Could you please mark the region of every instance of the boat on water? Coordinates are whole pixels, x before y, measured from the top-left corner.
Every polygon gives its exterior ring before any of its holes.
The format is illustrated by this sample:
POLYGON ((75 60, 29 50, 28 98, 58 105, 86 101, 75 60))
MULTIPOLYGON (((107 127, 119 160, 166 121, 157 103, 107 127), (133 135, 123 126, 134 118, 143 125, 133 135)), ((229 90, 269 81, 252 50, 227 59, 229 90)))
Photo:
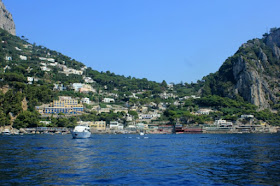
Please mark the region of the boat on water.
POLYGON ((11 135, 11 133, 9 129, 4 129, 4 131, 2 131, 2 135, 11 135))
POLYGON ((88 125, 82 124, 77 126, 76 126, 73 131, 71 131, 72 136, 74 139, 78 139, 89 138, 91 135, 90 129, 88 125))
POLYGON ((146 134, 143 132, 138 133, 141 135, 139 136, 144 136, 146 134))

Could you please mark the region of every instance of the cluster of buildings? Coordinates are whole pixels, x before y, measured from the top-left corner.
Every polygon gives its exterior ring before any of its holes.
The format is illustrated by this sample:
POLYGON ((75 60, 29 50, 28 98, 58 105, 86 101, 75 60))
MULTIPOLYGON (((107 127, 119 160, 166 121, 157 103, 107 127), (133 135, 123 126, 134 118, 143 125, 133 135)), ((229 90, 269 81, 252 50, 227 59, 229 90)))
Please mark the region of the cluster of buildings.
POLYGON ((80 104, 78 100, 67 96, 61 96, 60 95, 59 100, 55 100, 51 103, 48 105, 37 106, 36 109, 40 114, 44 115, 57 114, 61 113, 66 114, 71 114, 73 115, 82 114, 84 110, 83 104, 80 104))
POLYGON ((110 121, 110 123, 106 123, 105 121, 80 121, 79 120, 78 125, 85 125, 89 126, 92 133, 123 133, 121 134, 130 133, 130 134, 142 132, 153 134, 171 134, 173 131, 173 126, 164 124, 165 125, 153 124, 148 124, 140 123, 132 124, 125 126, 121 123, 117 121, 110 121))

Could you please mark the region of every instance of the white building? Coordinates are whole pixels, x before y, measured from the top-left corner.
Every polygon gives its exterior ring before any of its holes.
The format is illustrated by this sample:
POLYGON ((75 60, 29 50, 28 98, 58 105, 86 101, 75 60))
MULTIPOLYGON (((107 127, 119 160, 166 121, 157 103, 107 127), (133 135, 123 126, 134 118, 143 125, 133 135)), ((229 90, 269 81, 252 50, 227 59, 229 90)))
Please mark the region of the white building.
POLYGON ((81 83, 74 83, 73 82, 72 87, 74 90, 75 91, 79 91, 83 86, 83 84, 81 83))
POLYGON ((169 84, 167 85, 168 89, 173 89, 174 85, 175 84, 169 84))
POLYGON ((128 125, 126 128, 126 130, 136 132, 136 130, 137 130, 135 125, 128 125))
POLYGON ((28 84, 32 84, 34 80, 34 78, 32 77, 27 77, 28 84))
POLYGON ((44 57, 39 57, 40 60, 44 60, 44 61, 48 59, 44 57))
POLYGON ((133 121, 133 116, 129 114, 127 114, 126 117, 126 121, 133 121))
POLYGON ((83 71, 87 69, 89 67, 85 66, 80 69, 83 71))
POLYGON ((209 113, 214 111, 210 109, 209 109, 199 109, 197 112, 197 114, 207 115, 211 114, 209 113))
POLYGON ((196 99, 200 99, 200 97, 199 96, 191 95, 191 98, 196 99))
POLYGON ((66 88, 63 84, 54 84, 54 86, 53 90, 63 91, 67 89, 66 88))
POLYGON ((172 93, 168 93, 164 92, 159 95, 162 99, 168 99, 169 97, 174 98, 178 97, 172 93))
POLYGON ((90 99, 88 98, 83 98, 82 97, 81 102, 86 104, 90 104, 90 99))
POLYGON ((32 48, 34 47, 30 44, 26 44, 28 45, 23 45, 25 49, 26 48, 32 48))
POLYGON ((21 60, 27 60, 27 57, 22 55, 19 56, 21 60))
POLYGON ((56 62, 54 63, 49 63, 50 66, 54 66, 53 67, 58 65, 58 63, 56 62))
POLYGON ((123 124, 120 123, 116 121, 111 121, 109 127, 111 130, 123 130, 124 127, 123 124))
POLYGON ((59 66, 63 68, 63 73, 64 73, 68 76, 70 74, 82 75, 83 73, 83 71, 82 70, 78 70, 70 68, 66 67, 68 66, 63 65, 59 66))
POLYGON ((250 118, 254 118, 254 115, 241 115, 242 120, 243 119, 250 118))
POLYGON ((21 51, 23 50, 17 47, 15 47, 16 50, 21 51))
POLYGON ((93 79, 90 77, 84 77, 84 81, 87 83, 94 83, 93 79))
POLYGON ((51 71, 51 69, 46 67, 47 66, 43 66, 41 67, 40 67, 42 71, 47 71, 47 72, 51 71))
POLYGON ((232 122, 228 122, 225 120, 217 120, 214 122, 214 126, 215 125, 219 127, 232 127, 233 123, 232 122))
POLYGON ((104 98, 103 101, 105 103, 114 103, 116 101, 114 99, 110 98, 104 98))
POLYGON ((160 117, 161 115, 162 114, 154 113, 151 113, 147 114, 139 114, 139 118, 140 120, 151 119, 156 119, 160 117))
POLYGON ((52 62, 54 63, 55 61, 55 59, 51 58, 47 58, 47 61, 52 62))
POLYGON ((40 121, 40 123, 47 125, 51 124, 51 121, 40 121))
POLYGON ((12 61, 12 57, 11 56, 7 56, 4 58, 8 61, 12 61))

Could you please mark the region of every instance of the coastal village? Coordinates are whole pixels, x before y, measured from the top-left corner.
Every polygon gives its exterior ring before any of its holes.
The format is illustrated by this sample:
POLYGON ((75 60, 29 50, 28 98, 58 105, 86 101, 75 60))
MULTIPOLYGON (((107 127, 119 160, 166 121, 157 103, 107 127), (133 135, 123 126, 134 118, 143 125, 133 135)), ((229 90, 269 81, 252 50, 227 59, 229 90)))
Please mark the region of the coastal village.
MULTIPOLYGON (((279 128, 271 126, 264 122, 260 123, 255 119, 254 115, 242 115, 238 120, 233 122, 220 119, 215 121, 214 123, 200 124, 183 124, 179 123, 171 124, 167 121, 158 121, 158 119, 166 108, 163 103, 158 109, 153 109, 154 103, 143 106, 134 106, 129 109, 126 107, 115 105, 113 98, 104 98, 101 102, 106 103, 106 107, 102 108, 97 104, 92 102, 87 98, 78 99, 67 96, 60 96, 58 100, 54 100, 49 104, 42 105, 35 108, 41 114, 41 118, 78 116, 90 111, 94 111, 98 114, 112 112, 116 113, 121 112, 123 113, 123 120, 113 121, 105 122, 107 121, 79 121, 77 125, 86 125, 90 127, 91 133, 98 134, 137 134, 144 131, 147 134, 170 134, 174 133, 178 134, 197 133, 275 133, 279 131, 279 128), (137 118, 129 114, 129 110, 135 111, 138 116, 137 118), (92 105, 91 109, 86 109, 85 105, 92 105)), ((40 123, 44 124, 44 127, 20 129, 19 131, 12 129, 13 133, 17 134, 18 132, 31 134, 38 133, 69 133, 71 130, 66 128, 62 129, 50 127, 51 121, 45 120, 41 120, 40 123)), ((202 108, 191 114, 196 115, 208 115, 215 110, 208 108, 202 108)), ((76 91, 81 91, 85 85, 81 84, 75 85, 72 88, 76 91)), ((185 97, 184 99, 190 98, 194 99, 199 98, 195 96, 185 97)), ((169 96, 165 93, 161 96, 167 97, 169 96)), ((89 85, 86 86, 93 90, 89 85)))
POLYGON ((0 121, 1 157, 0 185, 213 185, 280 185, 280 28, 267 28, 279 24, 278 15, 280 1, 211 1, 79 1, 22 1, 0 0, 0 121), (19 23, 17 30, 11 14, 3 3, 12 8, 19 23), (72 56, 68 56, 44 46, 51 46, 72 56), (263 30, 267 31, 261 39, 256 38, 263 30), (239 46, 249 36, 254 38, 239 46))
MULTIPOLYGON (((78 115, 84 113, 84 104, 93 105, 92 110, 98 113, 114 112, 115 113, 120 112, 124 113, 125 124, 119 121, 111 121, 107 123, 104 121, 79 121, 78 124, 90 126, 92 133, 103 133, 123 134, 127 133, 134 134, 139 133, 142 131, 149 134, 170 134, 174 133, 178 134, 189 133, 274 133, 278 132, 279 128, 271 126, 264 122, 257 124, 254 115, 242 115, 238 120, 233 122, 224 120, 217 120, 213 123, 203 124, 182 124, 178 123, 170 125, 168 121, 156 121, 158 119, 166 108, 162 106, 158 109, 148 109, 154 106, 153 104, 142 106, 133 106, 130 110, 137 112, 138 118, 136 118, 128 113, 128 108, 112 104, 115 100, 112 98, 104 98, 101 102, 107 103, 106 108, 100 108, 100 106, 93 103, 87 98, 82 98, 80 102, 76 99, 67 96, 63 96, 58 98, 60 100, 54 100, 51 104, 36 107, 36 108, 43 118, 61 114, 62 113, 67 115, 65 116, 78 115)), ((209 115, 209 113, 214 111, 209 108, 203 108, 192 114, 197 115, 209 115)), ((45 121, 40 121, 47 126, 51 122, 45 121)), ((72 87, 78 91, 83 88, 72 87)), ((195 96, 191 96, 193 99, 198 98, 195 96)), ((165 93, 163 96, 167 96, 165 93)))
POLYGON ((160 83, 149 81, 145 78, 141 79, 116 75, 110 72, 98 72, 71 58, 60 53, 35 44, 29 44, 24 37, 21 39, 3 32, 1 36, 0 44, 4 49, 1 69, 1 91, 7 99, 12 99, 17 106, 9 108, 9 104, 3 102, 6 106, 1 117, 4 122, 0 128, 0 132, 9 131, 13 133, 43 133, 52 132, 62 133, 58 127, 69 129, 62 129, 65 133, 76 125, 83 124, 89 126, 92 133, 104 133, 123 134, 128 133, 167 134, 174 133, 178 134, 191 133, 274 133, 279 131, 278 109, 280 104, 270 106, 266 104, 264 108, 259 109, 257 105, 247 102, 239 96, 234 99, 209 93, 209 89, 205 91, 204 79, 195 83, 169 83, 164 82, 160 83), (52 118, 69 120, 67 125, 54 123, 52 118), (19 116, 29 118, 29 124, 19 122, 19 116), (34 117, 36 117, 36 123, 32 123, 34 117), (18 94, 17 100, 12 95, 18 94), (203 95, 203 91, 208 93, 203 95), (274 117, 272 121, 270 116, 274 117), (16 127, 12 126, 17 123, 16 127))
MULTIPOLYGON (((78 124, 85 124, 89 126, 92 133, 118 133, 123 134, 128 133, 135 134, 143 131, 148 134, 169 134, 174 133, 178 134, 187 133, 274 133, 280 130, 279 128, 271 126, 265 122, 259 121, 252 115, 241 115, 239 119, 235 121, 229 121, 218 119, 212 123, 180 123, 180 121, 176 121, 172 124, 168 121, 159 120, 170 104, 177 106, 182 105, 187 99, 199 99, 199 96, 194 95, 179 97, 173 89, 174 84, 167 84, 167 90, 159 94, 160 100, 167 100, 171 98, 174 102, 170 103, 162 101, 157 103, 151 102, 147 104, 136 104, 139 96, 144 94, 148 91, 144 90, 137 92, 133 92, 126 98, 135 100, 135 104, 117 104, 118 96, 118 89, 115 88, 114 91, 107 91, 107 85, 98 90, 95 87, 96 82, 90 77, 86 76, 85 72, 88 67, 84 66, 78 70, 66 66, 64 61, 61 65, 48 53, 45 57, 38 57, 41 71, 46 72, 51 72, 55 67, 59 69, 58 73, 61 73, 67 76, 71 74, 82 76, 84 83, 76 82, 66 86, 59 82, 53 84, 53 91, 61 91, 69 90, 81 94, 89 94, 97 95, 103 99, 93 101, 88 97, 83 97, 59 96, 58 99, 46 104, 36 106, 36 110, 40 115, 41 119, 40 123, 44 126, 45 130, 40 127, 38 129, 22 129, 18 131, 8 127, 2 127, 1 131, 8 130, 14 131, 13 133, 23 132, 24 133, 45 133, 51 131, 61 133, 50 128, 51 122, 48 118, 55 117, 64 117, 79 116, 83 114, 92 113, 100 114, 103 113, 122 113, 123 117, 115 121, 78 121, 78 124), (128 114, 132 111, 135 115, 128 114)), ((211 108, 198 108, 190 113, 193 115, 208 115, 212 112, 216 112, 211 108)), ((27 78, 27 84, 32 85, 43 79, 31 76, 27 78)), ((28 56, 19 55, 19 59, 23 61, 28 60, 28 56)), ((24 49, 32 49, 33 45, 24 45, 24 49)), ((7 62, 13 60, 11 56, 5 56, 7 62)), ((10 69, 9 65, 4 67, 3 71, 10 69)), ((23 50, 18 47, 14 48, 20 52, 23 50)))

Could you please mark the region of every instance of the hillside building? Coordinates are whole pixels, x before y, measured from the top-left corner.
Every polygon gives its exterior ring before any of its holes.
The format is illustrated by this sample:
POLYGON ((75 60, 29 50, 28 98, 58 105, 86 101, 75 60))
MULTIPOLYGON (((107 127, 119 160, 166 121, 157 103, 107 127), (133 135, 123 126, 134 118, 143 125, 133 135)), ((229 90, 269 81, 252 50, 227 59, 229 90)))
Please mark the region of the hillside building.
POLYGON ((212 112, 214 111, 210 109, 209 109, 199 109, 196 113, 200 115, 209 115, 211 111, 212 112))
POLYGON ((32 77, 27 77, 28 84, 32 84, 34 80, 34 78, 32 77))
POLYGON ((90 104, 90 99, 88 98, 83 98, 82 97, 81 102, 85 104, 90 104))
POLYGON ((27 57, 22 55, 19 56, 21 60, 27 60, 27 57))
MULTIPOLYGON (((60 95, 59 100, 54 100, 48 107, 44 107, 42 111, 39 110, 39 113, 48 114, 57 114, 61 113, 66 114, 81 114, 84 110, 83 105, 78 103, 78 100, 74 99, 70 97, 65 96, 61 96, 60 95)), ((39 108, 38 106, 37 108, 39 108)))
POLYGON ((104 98, 103 101, 105 103, 114 103, 116 101, 114 99, 110 98, 104 98))
POLYGON ((7 56, 4 58, 8 61, 12 61, 12 57, 11 56, 7 56))

